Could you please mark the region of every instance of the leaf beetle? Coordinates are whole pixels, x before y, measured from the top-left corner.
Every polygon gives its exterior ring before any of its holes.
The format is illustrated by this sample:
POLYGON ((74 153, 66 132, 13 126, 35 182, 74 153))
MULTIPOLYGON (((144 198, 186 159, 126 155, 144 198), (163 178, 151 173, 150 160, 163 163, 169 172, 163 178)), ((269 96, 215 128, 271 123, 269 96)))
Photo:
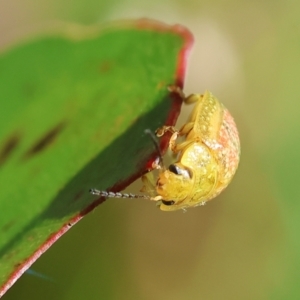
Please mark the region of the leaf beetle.
MULTIPOLYGON (((142 177, 143 185, 142 192, 152 195, 141 195, 117 193, 94 190, 89 191, 93 194, 107 197, 128 198, 144 198, 156 201, 161 210, 166 211, 171 211, 204 205, 208 201, 212 199, 222 192, 228 185, 232 179, 238 167, 240 155, 240 143, 237 128, 233 118, 229 112, 224 106, 211 92, 207 91, 202 95, 198 94, 193 94, 185 98, 185 96, 180 88, 176 86, 170 86, 168 90, 172 93, 177 93, 183 100, 187 104, 196 103, 190 118, 179 130, 172 126, 163 126, 156 131, 156 136, 161 138, 167 131, 172 133, 169 143, 169 147, 172 152, 177 155, 177 160, 167 168, 163 165, 161 154, 158 163, 154 164, 154 167, 159 173, 156 181, 151 174, 147 174, 142 177), (182 137, 183 141, 177 142, 182 137)), ((159 148, 155 138, 150 132, 150 135, 154 141, 159 153, 159 148)))

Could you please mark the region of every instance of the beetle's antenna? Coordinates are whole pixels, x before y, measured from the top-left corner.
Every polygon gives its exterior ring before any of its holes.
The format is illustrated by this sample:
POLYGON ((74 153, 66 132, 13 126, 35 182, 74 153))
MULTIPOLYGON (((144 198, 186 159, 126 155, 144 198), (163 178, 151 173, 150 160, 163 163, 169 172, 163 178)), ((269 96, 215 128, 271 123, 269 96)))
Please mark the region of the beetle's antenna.
MULTIPOLYGON (((93 195, 101 196, 107 198, 121 198, 132 199, 141 198, 150 200, 152 199, 150 196, 141 194, 124 193, 107 191, 103 190, 91 189, 88 191, 93 195)), ((152 131, 148 129, 147 128, 144 132, 150 136, 151 140, 152 140, 158 154, 159 161, 157 165, 161 168, 165 169, 163 162, 162 154, 159 145, 158 141, 156 137, 152 131)))
POLYGON ((95 189, 90 189, 89 192, 94 195, 100 196, 108 198, 124 198, 131 199, 140 198, 149 199, 152 197, 145 195, 141 195, 129 193, 130 194, 126 193, 114 192, 102 191, 95 189))
POLYGON ((158 154, 159 162, 160 167, 163 169, 165 169, 165 167, 163 161, 162 155, 157 138, 154 134, 150 129, 145 129, 145 131, 144 132, 149 135, 152 140, 158 154))

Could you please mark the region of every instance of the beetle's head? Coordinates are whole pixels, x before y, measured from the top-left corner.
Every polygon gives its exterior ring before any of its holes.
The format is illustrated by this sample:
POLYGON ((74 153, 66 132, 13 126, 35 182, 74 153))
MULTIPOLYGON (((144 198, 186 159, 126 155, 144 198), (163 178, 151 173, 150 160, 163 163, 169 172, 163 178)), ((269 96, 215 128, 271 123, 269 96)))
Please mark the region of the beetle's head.
POLYGON ((192 171, 188 168, 179 163, 175 163, 170 165, 168 169, 160 173, 157 181, 156 188, 157 193, 161 196, 163 200, 162 199, 163 204, 168 205, 174 205, 178 204, 184 200, 190 193, 192 189, 194 183, 192 171))

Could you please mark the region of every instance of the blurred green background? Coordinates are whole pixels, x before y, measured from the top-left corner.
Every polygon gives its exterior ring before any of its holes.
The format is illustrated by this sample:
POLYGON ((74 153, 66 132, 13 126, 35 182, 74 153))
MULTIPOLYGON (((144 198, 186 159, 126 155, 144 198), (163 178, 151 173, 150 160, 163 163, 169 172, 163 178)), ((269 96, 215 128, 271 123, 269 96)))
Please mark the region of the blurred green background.
MULTIPOLYGON (((234 180, 225 192, 207 205, 187 212, 164 213, 158 210, 153 203, 141 200, 109 200, 83 219, 54 245, 33 265, 33 269, 53 278, 53 282, 40 279, 26 274, 9 290, 4 299, 46 299, 161 299, 184 300, 202 299, 206 300, 233 299, 300 299, 300 210, 298 185, 300 142, 299 124, 300 96, 299 70, 300 64, 300 1, 224 1, 218 0, 186 1, 80 0, 61 1, 55 0, 1 0, 0 5, 0 44, 1 50, 48 23, 62 21, 90 24, 119 19, 149 17, 172 24, 179 23, 188 27, 195 34, 195 45, 190 58, 185 87, 185 93, 201 92, 208 88, 230 109, 238 125, 242 146, 241 164, 234 180)), ((179 121, 184 123, 191 108, 186 108, 179 121)), ((140 182, 127 190, 139 190, 140 182)))

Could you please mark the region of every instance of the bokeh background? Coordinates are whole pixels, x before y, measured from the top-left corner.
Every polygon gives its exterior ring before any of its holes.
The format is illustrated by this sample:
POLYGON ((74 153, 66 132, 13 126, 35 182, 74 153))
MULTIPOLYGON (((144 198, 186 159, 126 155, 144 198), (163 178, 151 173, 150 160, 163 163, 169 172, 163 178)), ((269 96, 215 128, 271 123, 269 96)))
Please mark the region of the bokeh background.
MULTIPOLYGON (((208 88, 230 109, 238 125, 242 146, 242 156, 239 169, 232 183, 224 193, 206 206, 183 212, 166 213, 159 211, 154 204, 143 200, 110 200, 96 209, 75 226, 53 246, 33 265, 33 269, 53 279, 45 280, 26 274, 9 290, 4 299, 52 299, 135 299, 150 300, 170 299, 175 300, 300 299, 300 194, 299 190, 300 142, 299 121, 300 103, 300 2, 290 0, 266 1, 179 0, 175 1, 122 0, 71 0, 67 1, 51 0, 1 0, 0 5, 0 50, 4 48, 49 22, 59 21, 92 24, 120 19, 149 17, 172 24, 179 23, 188 27, 195 34, 195 44, 189 62, 185 85, 185 93, 201 92, 208 88)), ((179 122, 183 122, 187 119, 190 108, 185 108, 179 122)), ((138 190, 141 185, 138 181, 127 190, 138 190)))

